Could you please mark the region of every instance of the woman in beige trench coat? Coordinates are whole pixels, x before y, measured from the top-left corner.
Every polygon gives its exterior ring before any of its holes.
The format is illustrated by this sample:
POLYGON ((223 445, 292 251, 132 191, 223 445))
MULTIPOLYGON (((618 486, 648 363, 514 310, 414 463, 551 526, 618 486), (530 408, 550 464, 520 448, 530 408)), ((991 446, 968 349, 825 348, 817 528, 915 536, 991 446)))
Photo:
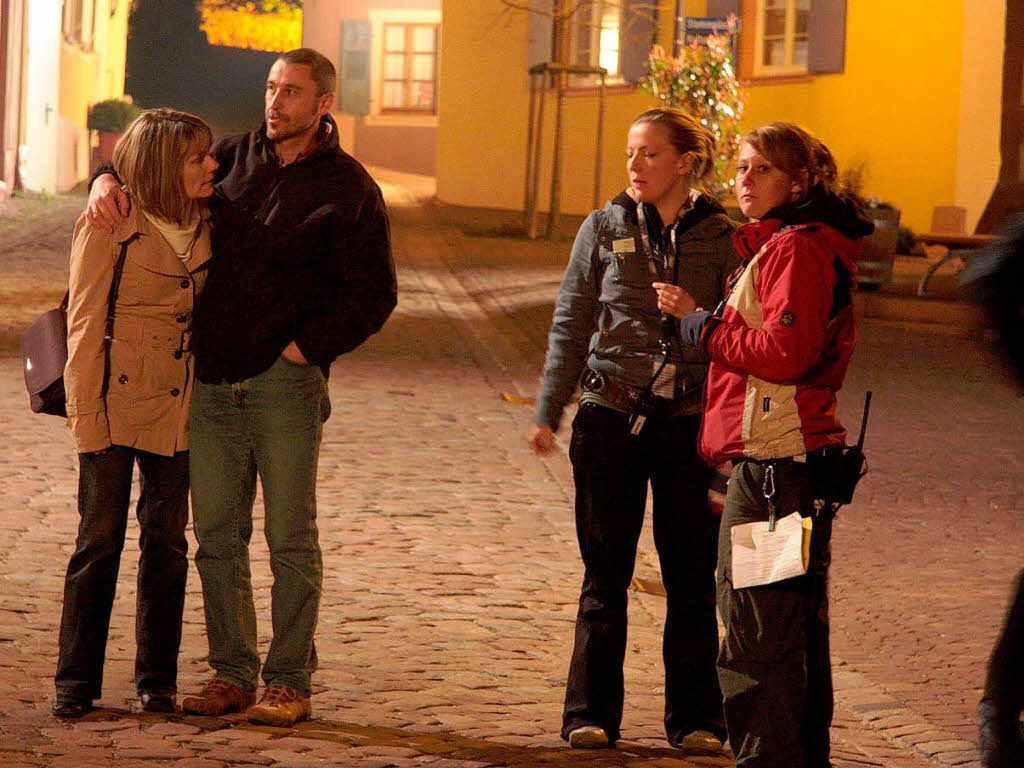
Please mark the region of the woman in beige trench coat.
POLYGON ((68 422, 79 456, 79 535, 66 573, 53 713, 59 717, 78 717, 88 712, 101 693, 105 648, 120 559, 125 537, 134 466, 139 465, 140 489, 137 513, 140 524, 135 679, 143 710, 174 712, 178 655, 187 568, 185 528, 188 515, 188 405, 193 383, 190 344, 190 318, 210 257, 210 233, 204 201, 212 194, 216 163, 210 155, 211 130, 200 118, 168 108, 144 111, 129 127, 114 149, 114 166, 132 201, 129 217, 112 234, 95 226, 83 214, 76 226, 72 244, 68 315, 68 362, 65 370, 68 422), (108 327, 109 299, 113 294, 112 327, 108 327))

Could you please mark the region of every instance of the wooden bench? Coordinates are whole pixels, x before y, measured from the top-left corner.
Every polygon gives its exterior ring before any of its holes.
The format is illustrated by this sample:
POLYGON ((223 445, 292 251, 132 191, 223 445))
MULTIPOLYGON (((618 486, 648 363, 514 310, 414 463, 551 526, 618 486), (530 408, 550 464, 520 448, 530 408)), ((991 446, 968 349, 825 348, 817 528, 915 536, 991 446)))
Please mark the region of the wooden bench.
POLYGON ((929 266, 919 283, 917 291, 917 296, 926 296, 929 281, 936 271, 952 259, 959 259, 964 265, 974 253, 997 239, 996 235, 982 234, 962 234, 939 232, 923 233, 915 235, 915 242, 925 245, 941 245, 947 249, 947 253, 940 259, 929 266))

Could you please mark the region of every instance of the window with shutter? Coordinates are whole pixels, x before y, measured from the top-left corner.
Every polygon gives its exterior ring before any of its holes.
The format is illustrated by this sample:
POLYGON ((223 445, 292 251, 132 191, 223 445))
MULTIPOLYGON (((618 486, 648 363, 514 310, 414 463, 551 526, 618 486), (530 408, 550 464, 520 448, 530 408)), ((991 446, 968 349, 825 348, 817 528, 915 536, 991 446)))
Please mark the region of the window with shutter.
MULTIPOLYGON (((607 83, 621 82, 621 42, 623 9, 619 2, 597 2, 581 4, 569 21, 570 51, 570 63, 585 66, 602 67, 608 71, 607 83)), ((599 80, 593 76, 573 76, 570 80, 571 87, 586 87, 596 85, 599 80)))
POLYGON ((758 0, 757 7, 753 70, 755 76, 765 76, 803 74, 808 72, 809 24, 811 0, 758 0))
POLYGON ((766 78, 813 74, 841 73, 844 69, 846 26, 846 0, 714 0, 714 6, 718 12, 738 10, 741 21, 738 69, 742 78, 766 78))
POLYGON ((341 22, 341 40, 338 106, 340 112, 352 115, 363 116, 369 114, 370 102, 370 52, 371 30, 370 22, 366 20, 346 20, 341 22))
MULTIPOLYGON (((648 55, 653 45, 658 4, 656 0, 580 0, 564 5, 571 11, 556 24, 551 15, 551 0, 532 0, 529 33, 529 65, 560 61, 559 50, 565 50, 564 58, 571 64, 604 68, 608 71, 607 84, 634 84, 646 72, 648 55)), ((599 77, 574 75, 570 78, 569 87, 584 88, 597 86, 599 77)))

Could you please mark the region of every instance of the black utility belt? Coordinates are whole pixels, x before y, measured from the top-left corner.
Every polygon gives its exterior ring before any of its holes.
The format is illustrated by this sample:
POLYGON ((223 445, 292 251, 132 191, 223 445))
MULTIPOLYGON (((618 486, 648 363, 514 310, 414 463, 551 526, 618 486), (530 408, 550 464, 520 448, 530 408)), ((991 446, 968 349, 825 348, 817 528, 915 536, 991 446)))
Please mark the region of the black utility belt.
POLYGON ((672 399, 658 397, 646 390, 618 383, 605 374, 586 368, 581 376, 580 384, 584 391, 595 394, 614 408, 634 417, 640 415, 645 417, 656 414, 670 416, 683 412, 700 403, 701 397, 701 389, 693 389, 672 399))
POLYGON ((824 501, 834 512, 840 505, 849 504, 852 500, 856 485, 866 472, 866 462, 860 446, 828 445, 803 454, 784 458, 766 459, 739 458, 732 461, 733 465, 746 461, 767 467, 766 474, 776 468, 796 471, 809 477, 816 499, 824 501))
POLYGON ((763 459, 748 457, 739 457, 731 460, 732 465, 735 466, 742 462, 748 462, 760 465, 774 465, 803 464, 812 466, 818 462, 828 458, 842 455, 846 447, 839 445, 827 445, 811 451, 793 456, 763 459))

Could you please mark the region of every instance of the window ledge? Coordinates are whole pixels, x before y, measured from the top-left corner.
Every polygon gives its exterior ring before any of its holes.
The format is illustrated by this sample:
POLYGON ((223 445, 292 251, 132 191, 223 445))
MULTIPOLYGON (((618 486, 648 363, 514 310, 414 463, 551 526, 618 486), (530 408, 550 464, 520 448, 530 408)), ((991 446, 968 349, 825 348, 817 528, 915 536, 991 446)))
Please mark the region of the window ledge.
MULTIPOLYGON (((585 86, 581 87, 567 87, 564 92, 566 96, 579 97, 598 96, 601 90, 599 86, 585 86)), ((637 89, 635 86, 627 83, 607 84, 605 90, 606 95, 630 93, 637 89)))
POLYGON ((409 127, 436 128, 438 124, 437 114, 408 114, 385 113, 365 116, 364 125, 368 127, 409 127))
POLYGON ((814 79, 814 75, 807 73, 801 73, 799 74, 791 74, 769 75, 755 76, 742 79, 740 84, 745 87, 763 85, 803 84, 812 82, 814 79))

